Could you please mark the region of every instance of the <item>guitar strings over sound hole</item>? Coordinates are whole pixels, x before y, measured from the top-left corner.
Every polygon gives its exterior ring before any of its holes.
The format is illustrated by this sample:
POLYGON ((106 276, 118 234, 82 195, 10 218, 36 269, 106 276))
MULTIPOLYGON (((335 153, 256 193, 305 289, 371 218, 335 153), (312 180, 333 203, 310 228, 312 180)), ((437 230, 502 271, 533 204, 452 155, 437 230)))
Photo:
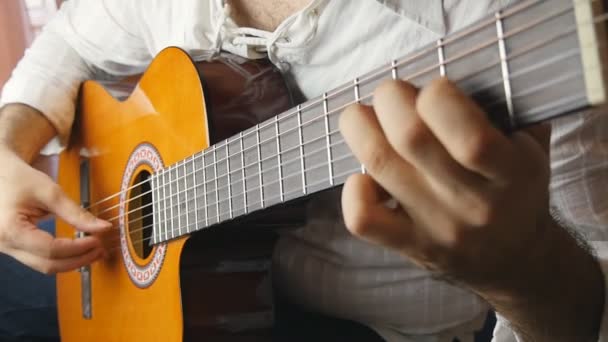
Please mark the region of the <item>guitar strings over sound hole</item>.
POLYGON ((129 195, 127 212, 129 212, 128 219, 128 223, 127 227, 133 249, 138 257, 145 259, 149 256, 153 248, 151 244, 152 228, 154 221, 153 215, 152 196, 150 182, 150 173, 144 170, 137 174, 133 184, 140 184, 132 189, 129 195))

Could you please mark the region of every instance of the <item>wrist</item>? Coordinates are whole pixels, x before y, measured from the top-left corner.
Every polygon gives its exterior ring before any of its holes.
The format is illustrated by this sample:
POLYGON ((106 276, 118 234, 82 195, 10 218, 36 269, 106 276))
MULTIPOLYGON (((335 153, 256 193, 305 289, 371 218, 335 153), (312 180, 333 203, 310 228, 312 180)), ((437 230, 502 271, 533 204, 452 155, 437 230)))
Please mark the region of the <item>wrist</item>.
POLYGON ((516 265, 508 275, 510 279, 506 286, 482 289, 477 292, 494 306, 511 324, 513 328, 526 340, 583 341, 590 341, 597 335, 604 306, 604 286, 603 275, 595 258, 564 228, 551 218, 548 218, 546 227, 542 229, 538 241, 532 245, 532 251, 517 261, 513 261, 516 265))

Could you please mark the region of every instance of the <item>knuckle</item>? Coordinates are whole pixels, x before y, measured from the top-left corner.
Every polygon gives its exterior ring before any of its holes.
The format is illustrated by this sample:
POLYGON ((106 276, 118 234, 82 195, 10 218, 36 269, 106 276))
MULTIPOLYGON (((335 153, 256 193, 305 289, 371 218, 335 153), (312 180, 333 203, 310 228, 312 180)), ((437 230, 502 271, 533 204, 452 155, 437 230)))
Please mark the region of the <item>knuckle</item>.
POLYGON ((419 112, 424 112, 435 105, 438 100, 444 97, 449 92, 453 92, 454 85, 446 78, 437 78, 432 81, 427 85, 423 88, 420 94, 417 99, 416 106, 419 112))
POLYGON ((492 146, 493 140, 491 136, 484 132, 479 132, 467 137, 458 150, 456 158, 465 166, 477 166, 485 163, 488 159, 493 150, 492 146))
POLYGON ((367 107, 359 103, 355 103, 350 105, 346 107, 342 113, 339 118, 339 129, 346 139, 348 139, 351 132, 351 130, 355 130, 357 125, 361 119, 363 113, 367 112, 367 107))
POLYGON ((378 146, 372 142, 369 142, 362 152, 362 159, 363 163, 370 173, 379 176, 383 175, 385 171, 390 163, 391 155, 387 149, 389 148, 381 146, 378 146))
POLYGON ((399 149, 403 148, 407 151, 415 152, 421 148, 429 143, 431 136, 426 126, 422 120, 416 118, 409 121, 410 122, 403 127, 403 131, 398 137, 396 142, 399 149))

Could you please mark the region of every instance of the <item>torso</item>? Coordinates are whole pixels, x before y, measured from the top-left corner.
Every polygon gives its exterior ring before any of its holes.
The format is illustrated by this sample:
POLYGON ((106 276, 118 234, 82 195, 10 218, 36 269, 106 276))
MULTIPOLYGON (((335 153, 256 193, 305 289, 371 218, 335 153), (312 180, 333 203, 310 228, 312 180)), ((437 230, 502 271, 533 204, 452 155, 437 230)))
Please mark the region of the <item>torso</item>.
POLYGON ((305 7, 311 0, 229 0, 232 10, 232 19, 240 26, 245 26, 270 31, 274 31, 286 18, 305 7))

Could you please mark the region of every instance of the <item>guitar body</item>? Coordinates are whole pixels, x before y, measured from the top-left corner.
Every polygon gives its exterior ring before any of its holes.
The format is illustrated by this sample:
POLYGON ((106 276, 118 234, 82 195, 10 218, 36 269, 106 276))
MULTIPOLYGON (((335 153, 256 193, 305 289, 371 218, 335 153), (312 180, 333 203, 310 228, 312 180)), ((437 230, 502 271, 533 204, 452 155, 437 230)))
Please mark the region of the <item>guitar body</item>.
MULTIPOLYGON (((262 326, 249 329, 225 329, 228 322, 239 324, 238 317, 267 314, 269 308, 256 297, 256 288, 266 277, 266 267, 250 267, 269 258, 274 237, 270 232, 249 240, 243 235, 241 239, 228 239, 230 227, 220 230, 210 229, 191 238, 183 238, 150 247, 144 232, 145 218, 143 190, 132 187, 163 168, 186 158, 218 141, 276 114, 290 106, 290 95, 281 76, 267 61, 253 62, 230 58, 208 63, 194 64, 184 52, 176 48, 169 48, 160 53, 129 93, 128 99, 119 100, 99 83, 88 81, 82 86, 77 117, 68 149, 60 155, 58 181, 66 193, 76 202, 89 202, 91 212, 114 223, 114 230, 104 238, 111 252, 110 258, 90 265, 90 281, 83 281, 84 272, 73 272, 57 275, 58 309, 62 341, 176 341, 189 340, 206 341, 231 340, 263 340, 268 334, 262 326), (228 271, 218 265, 236 265, 227 261, 236 258, 242 262, 228 271), (85 308, 90 293, 90 317, 85 317, 85 308), (83 160, 88 164, 88 170, 81 168, 83 160)), ((57 236, 75 237, 75 229, 61 221, 57 221, 57 236)))

